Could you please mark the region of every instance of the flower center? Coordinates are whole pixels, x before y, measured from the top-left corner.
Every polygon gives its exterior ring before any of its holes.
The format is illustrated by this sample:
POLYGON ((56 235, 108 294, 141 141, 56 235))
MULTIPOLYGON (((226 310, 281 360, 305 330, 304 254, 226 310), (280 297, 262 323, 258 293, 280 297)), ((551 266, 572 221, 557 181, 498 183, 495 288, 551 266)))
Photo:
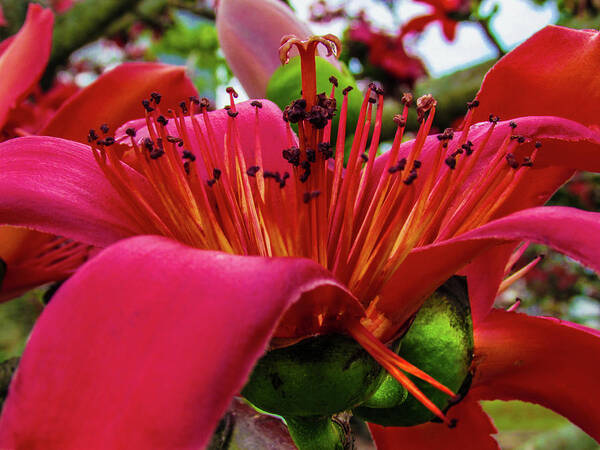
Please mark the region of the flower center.
POLYGON ((346 166, 344 162, 349 88, 344 89, 337 138, 332 142, 332 119, 338 110, 334 97, 338 82, 331 76, 331 94, 316 93, 315 53, 317 45, 325 45, 330 53, 339 53, 341 43, 332 35, 301 41, 291 35, 283 38, 280 54, 284 63, 291 46, 299 47, 302 69, 302 97, 285 108, 283 118, 287 132, 287 143, 281 154, 288 164, 288 171, 275 171, 265 165, 260 135, 262 102, 254 100, 254 142, 241 141, 234 89, 228 88, 230 99, 225 135, 219 143, 208 112, 209 101, 192 97, 164 115, 160 112, 160 95, 156 93, 142 102, 145 109, 145 128, 127 128, 124 137, 107 136, 109 130, 102 128, 102 139, 92 129, 88 138, 99 166, 127 204, 144 233, 164 235, 194 247, 244 255, 307 257, 331 271, 366 306, 367 316, 361 323, 348 324, 348 332, 379 362, 440 418, 444 415, 414 386, 403 370, 424 379, 452 395, 449 390, 396 355, 377 339, 389 335, 394 325, 377 310, 378 293, 414 248, 447 239, 485 223, 495 214, 531 166, 538 146, 531 157, 518 161, 514 150, 525 139, 508 132, 492 160, 483 169, 477 166, 499 119, 490 116, 491 125, 476 147, 468 138, 476 101, 470 103, 458 140, 450 128, 438 136, 435 152, 423 152, 435 115, 436 101, 429 95, 417 99, 416 104, 420 126, 411 148, 401 146, 412 96, 404 94, 402 113, 394 118, 396 133, 386 162, 375 164, 382 129, 383 91, 372 83, 365 94, 346 166), (133 151, 123 151, 119 143, 128 141, 133 151), (251 158, 243 152, 249 145, 253 149, 251 158), (297 125, 297 142, 290 124, 297 125), (469 179, 469 190, 462 188, 469 179))

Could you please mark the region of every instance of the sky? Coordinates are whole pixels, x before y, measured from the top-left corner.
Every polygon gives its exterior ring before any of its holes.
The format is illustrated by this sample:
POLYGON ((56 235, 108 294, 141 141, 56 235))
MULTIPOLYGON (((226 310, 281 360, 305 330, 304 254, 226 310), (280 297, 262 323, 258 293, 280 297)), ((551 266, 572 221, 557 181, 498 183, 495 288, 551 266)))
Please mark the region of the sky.
MULTIPOLYGON (((436 24, 428 26, 420 37, 406 42, 408 50, 422 58, 432 76, 438 77, 496 56, 496 50, 476 23, 463 23, 459 25, 456 41, 450 43, 443 37, 440 27, 436 24)), ((493 8, 494 4, 498 4, 499 10, 491 24, 496 35, 506 50, 511 49, 545 26, 556 21, 558 17, 556 6, 551 2, 543 6, 534 5, 529 0, 484 0, 481 9, 481 13, 487 13, 493 8)), ((411 0, 399 0, 393 15, 383 4, 370 0, 348 0, 346 9, 352 14, 361 9, 366 10, 369 17, 377 26, 391 31, 398 30, 399 26, 411 18, 428 13, 428 6, 411 0)), ((343 20, 322 25, 314 24, 312 28, 316 34, 331 33, 341 35, 344 29, 343 20)), ((291 0, 300 18, 308 21, 309 13, 308 8, 311 2, 304 0, 291 0)), ((330 4, 339 4, 340 1, 330 0, 330 4)))

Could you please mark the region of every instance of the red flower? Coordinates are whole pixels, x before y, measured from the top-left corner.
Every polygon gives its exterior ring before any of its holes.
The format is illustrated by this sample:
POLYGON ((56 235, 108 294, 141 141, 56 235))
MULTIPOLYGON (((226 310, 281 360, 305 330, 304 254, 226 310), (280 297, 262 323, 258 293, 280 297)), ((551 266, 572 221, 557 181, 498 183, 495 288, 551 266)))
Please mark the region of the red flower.
POLYGON ((421 60, 407 54, 402 41, 401 37, 393 37, 381 32, 376 32, 372 30, 368 22, 360 18, 352 23, 349 32, 349 38, 354 41, 360 42, 366 44, 369 48, 368 59, 369 63, 384 70, 393 77, 412 86, 416 80, 427 74, 421 60))
POLYGON ((458 23, 456 19, 456 14, 464 14, 469 11, 470 5, 470 1, 460 0, 419 0, 419 2, 427 4, 432 7, 432 12, 427 15, 415 17, 402 26, 400 37, 413 32, 420 33, 431 23, 440 22, 444 35, 449 42, 454 40, 458 23))
MULTIPOLYGON (((570 376, 569 397, 558 396, 556 387, 538 383, 536 378, 550 372, 543 357, 556 345, 568 346, 568 340, 547 343, 533 335, 540 319, 489 311, 515 243, 522 239, 549 244, 598 271, 600 215, 561 207, 536 208, 575 170, 598 166, 599 134, 574 121, 552 116, 522 117, 470 125, 478 108, 469 109, 464 132, 427 137, 436 106, 431 96, 420 99, 417 105, 423 121, 416 140, 400 145, 406 115, 397 118, 398 134, 390 152, 375 159, 382 116, 382 93, 373 86, 367 91, 348 163, 343 170, 346 100, 340 108, 341 124, 333 163, 329 152, 331 103, 315 93, 312 41, 307 44, 290 39, 284 44, 283 57, 288 47, 298 43, 303 60, 303 99, 284 112, 288 120, 300 122, 298 141, 274 104, 267 101, 234 104, 232 90, 230 109, 209 113, 191 114, 195 99, 164 117, 158 95, 145 102, 146 119, 126 124, 115 134, 116 142, 131 145, 129 164, 107 134, 89 133, 92 149, 80 143, 49 137, 19 138, 0 144, 0 219, 13 225, 31 227, 107 249, 87 263, 60 288, 35 327, 0 418, 0 444, 9 447, 43 445, 47 448, 166 447, 202 447, 266 346, 327 332, 349 333, 409 389, 403 370, 419 373, 382 344, 394 336, 435 288, 463 267, 467 275, 476 330, 476 351, 479 356, 472 392, 449 415, 466 413, 462 423, 477 425, 483 417, 467 399, 513 396, 542 403, 561 412, 598 439, 600 415, 594 404, 597 369, 575 351, 562 353, 557 373, 570 376), (517 344, 508 341, 511 356, 496 349, 507 340, 504 317, 524 317, 517 344), (376 116, 371 146, 366 148, 373 108, 376 116), (523 382, 502 375, 505 369, 522 375, 523 382)), ((567 336, 588 351, 598 350, 599 339, 577 329, 567 336)), ((548 47, 544 31, 536 36, 538 63, 548 47)), ((559 93, 567 78, 537 88, 559 93)), ((517 64, 524 55, 518 51, 502 60, 503 65, 517 64)), ((594 112, 595 103, 581 103, 578 114, 594 112)), ((411 392, 444 419, 443 415, 412 387, 411 392)), ((570 30, 552 29, 569 39, 570 30)), ((487 116, 491 112, 482 99, 480 107, 487 116)), ((494 84, 493 70, 485 83, 494 84)))
MULTIPOLYGON (((149 93, 153 88, 162 90, 167 105, 174 107, 181 97, 196 94, 195 89, 181 68, 150 63, 125 64, 103 75, 94 83, 75 94, 71 89, 66 92, 53 90, 38 96, 36 104, 23 100, 35 89, 35 85, 42 74, 48 60, 51 44, 53 16, 51 12, 31 3, 24 26, 18 34, 0 43, 0 71, 3 75, 0 81, 0 136, 13 136, 17 134, 32 133, 61 137, 83 142, 89 129, 106 122, 110 112, 110 119, 106 125, 114 129, 123 122, 137 117, 139 108, 139 98, 149 93), (127 84, 120 83, 125 79, 129 80, 127 84)), ((0 288, 0 301, 11 299, 31 288, 47 282, 65 279, 87 258, 89 246, 76 244, 65 239, 31 230, 0 227, 0 257, 9 267, 0 288)))

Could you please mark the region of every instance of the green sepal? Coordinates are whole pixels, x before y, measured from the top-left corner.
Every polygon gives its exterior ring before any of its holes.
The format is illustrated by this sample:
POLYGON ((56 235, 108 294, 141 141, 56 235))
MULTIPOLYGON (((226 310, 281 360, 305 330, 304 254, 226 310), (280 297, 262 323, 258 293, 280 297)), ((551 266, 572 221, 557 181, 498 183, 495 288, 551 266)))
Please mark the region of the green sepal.
MULTIPOLYGON (((336 136, 343 97, 342 90, 350 85, 354 89, 348 93, 348 107, 346 135, 353 135, 360 112, 363 98, 354 79, 343 62, 340 61, 341 71, 324 58, 316 57, 317 94, 324 92, 329 96, 332 86, 329 79, 332 75, 336 77, 339 83, 335 95, 338 111, 333 120, 332 141, 336 136)), ((301 97, 301 70, 300 57, 295 57, 275 71, 268 82, 266 97, 278 105, 282 110, 293 101, 301 97)))
POLYGON ((345 436, 343 431, 340 426, 333 421, 331 417, 327 416, 311 416, 307 417, 285 417, 286 422, 291 436, 299 450, 344 450, 345 436))
MULTIPOLYGON (((407 333, 402 339, 399 355, 455 392, 459 391, 468 378, 473 352, 473 329, 466 283, 464 278, 455 276, 451 278, 443 285, 424 303, 407 333)), ((353 412, 364 420, 386 426, 413 426, 431 421, 435 416, 409 393, 405 400, 390 408, 367 407, 370 403, 355 408, 353 412)), ((422 380, 409 376, 419 389, 443 411, 450 405, 450 397, 422 380)), ((377 391, 373 397, 379 396, 377 391)))
POLYGON ((242 392, 243 396, 261 410, 286 417, 329 416, 352 408, 370 398, 381 382, 385 373, 376 361, 357 343, 351 338, 340 335, 326 335, 306 339, 292 346, 270 351, 259 360, 242 392))

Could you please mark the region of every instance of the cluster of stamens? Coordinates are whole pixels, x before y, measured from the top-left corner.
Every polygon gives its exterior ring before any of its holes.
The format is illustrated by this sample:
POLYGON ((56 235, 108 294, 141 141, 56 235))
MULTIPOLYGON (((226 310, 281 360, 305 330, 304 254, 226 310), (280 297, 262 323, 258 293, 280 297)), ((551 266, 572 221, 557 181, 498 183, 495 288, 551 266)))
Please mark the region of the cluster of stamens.
MULTIPOLYGON (((307 257, 331 271, 366 306, 367 318, 362 322, 368 332, 354 326, 349 332, 405 385, 412 385, 400 369, 437 383, 415 368, 392 358, 377 339, 392 326, 377 310, 378 292, 414 248, 445 240, 486 223, 496 213, 533 163, 535 153, 519 162, 514 150, 526 139, 509 132, 485 170, 477 174, 472 172, 495 128, 498 118, 490 117, 491 125, 476 147, 468 138, 476 101, 469 103, 459 139, 450 128, 438 135, 435 153, 421 154, 435 115, 436 101, 429 95, 416 100, 419 128, 410 150, 400 149, 413 97, 403 96, 403 112, 395 118, 396 132, 384 169, 374 167, 382 129, 383 91, 372 83, 365 94, 348 158, 344 164, 349 88, 344 89, 336 141, 332 141, 332 120, 339 110, 334 97, 339 82, 332 77, 330 94, 316 93, 314 58, 316 45, 325 43, 329 52, 339 51, 339 42, 329 37, 302 41, 287 36, 282 43, 282 61, 294 45, 299 48, 303 73, 303 98, 293 102, 282 112, 288 139, 280 154, 290 169, 282 172, 264 166, 260 135, 262 102, 254 100, 255 142, 241 142, 236 122, 239 117, 235 101, 237 94, 229 87, 230 102, 224 141, 219 143, 208 113, 209 101, 193 97, 163 115, 160 110, 161 95, 154 93, 142 103, 145 111, 146 135, 140 139, 139 130, 130 127, 118 144, 128 144, 132 150, 123 152, 103 126, 101 138, 92 129, 88 138, 99 167, 130 207, 132 214, 146 233, 164 235, 194 247, 245 255, 307 257), (253 158, 246 157, 243 147, 253 145, 253 158), (460 190, 469 176, 470 190, 460 190), (297 127, 297 141, 291 126, 297 127), (138 181, 142 177, 144 192, 138 181)), ((421 400, 439 416, 439 411, 424 396, 421 400)))

